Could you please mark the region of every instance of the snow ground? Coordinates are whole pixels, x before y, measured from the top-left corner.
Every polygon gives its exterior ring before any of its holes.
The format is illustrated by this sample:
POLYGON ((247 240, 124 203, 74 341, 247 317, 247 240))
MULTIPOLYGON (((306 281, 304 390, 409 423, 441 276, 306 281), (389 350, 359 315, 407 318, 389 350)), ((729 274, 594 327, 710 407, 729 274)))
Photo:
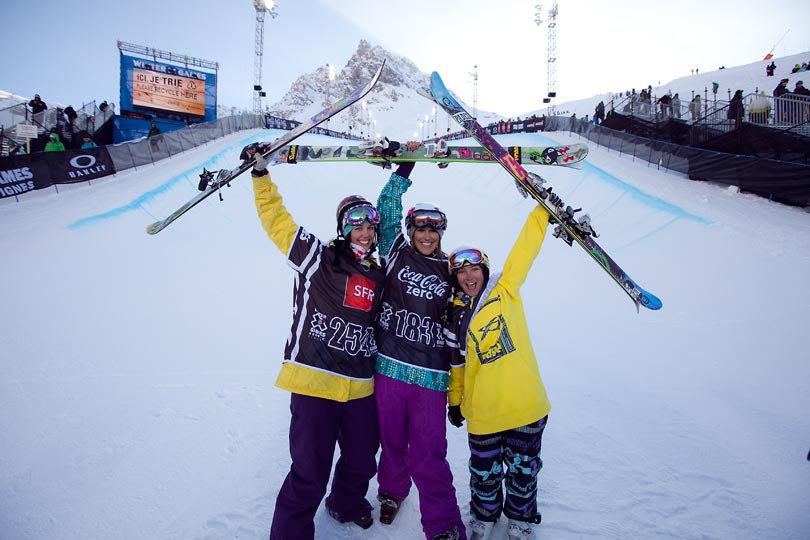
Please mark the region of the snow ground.
MULTIPOLYGON (((273 386, 289 327, 292 273, 258 224, 248 178, 236 179, 222 203, 210 199, 153 238, 143 228, 194 195, 200 168, 231 168, 247 141, 277 136, 268 130, 236 134, 163 162, 90 184, 67 186, 0 203, 0 241, 5 279, 0 324, 0 434, 0 537, 4 540, 264 539, 269 531, 275 497, 288 468, 288 394, 273 386)), ((547 177, 567 202, 587 208, 606 248, 639 284, 662 298, 663 310, 637 314, 630 301, 584 253, 549 236, 522 292, 542 373, 554 407, 545 436, 539 496, 543 539, 805 539, 810 537, 810 465, 805 458, 810 447, 810 369, 804 339, 810 307, 810 215, 801 210, 680 177, 594 146, 583 170, 531 168, 547 177)), ((444 208, 451 220, 443 245, 479 244, 489 252, 494 267, 500 267, 531 204, 517 197, 508 176, 494 165, 454 165, 444 170, 420 163, 405 205, 431 200, 444 208)), ((363 164, 275 166, 271 171, 296 219, 324 239, 331 238, 335 203, 351 191, 375 198, 389 173, 363 164)), ((392 526, 375 525, 367 531, 333 522, 321 508, 316 518, 317 539, 406 539, 422 536, 415 491, 392 526)), ((466 433, 448 425, 449 460, 463 512, 469 503, 466 433)), ((503 144, 541 144, 580 140, 559 133, 502 137, 503 144)), ((301 143, 330 144, 328 137, 307 135, 301 143)), ((492 538, 506 536, 501 523, 492 538)))

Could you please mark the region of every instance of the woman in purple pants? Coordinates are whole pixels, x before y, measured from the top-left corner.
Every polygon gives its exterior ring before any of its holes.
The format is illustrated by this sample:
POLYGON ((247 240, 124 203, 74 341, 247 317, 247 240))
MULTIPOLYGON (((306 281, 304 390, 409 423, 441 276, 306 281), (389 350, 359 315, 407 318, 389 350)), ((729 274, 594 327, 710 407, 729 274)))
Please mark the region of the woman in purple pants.
POLYGON ((407 237, 402 232, 402 196, 412 183, 408 178, 414 164, 408 163, 400 166, 382 190, 377 205, 381 217, 380 250, 386 270, 383 298, 377 328, 378 351, 374 379, 382 451, 378 468, 380 523, 392 523, 413 482, 418 489, 423 531, 427 540, 466 540, 466 533, 456 499, 452 475, 446 457, 447 448, 445 416, 448 386, 453 375, 443 333, 444 321, 450 295, 447 260, 441 249, 441 238, 447 223, 446 215, 433 204, 418 204, 409 210, 405 219, 407 237))

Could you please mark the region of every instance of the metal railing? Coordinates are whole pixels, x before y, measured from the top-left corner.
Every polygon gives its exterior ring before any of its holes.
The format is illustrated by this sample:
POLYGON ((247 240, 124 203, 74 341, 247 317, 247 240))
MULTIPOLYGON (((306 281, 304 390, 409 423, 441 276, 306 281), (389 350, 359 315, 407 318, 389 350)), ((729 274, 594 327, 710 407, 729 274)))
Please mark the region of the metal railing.
POLYGON ((810 97, 790 94, 782 97, 776 97, 753 93, 743 97, 742 110, 741 114, 734 111, 727 100, 706 99, 699 101, 686 101, 682 100, 666 105, 659 103, 657 108, 653 106, 657 99, 643 100, 636 94, 615 99, 610 104, 610 108, 616 113, 640 119, 654 124, 658 124, 673 119, 682 120, 690 124, 690 145, 700 145, 735 129, 745 122, 776 128, 805 136, 810 136, 810 97))
POLYGON ((629 96, 623 96, 618 100, 614 98, 610 103, 610 108, 613 112, 636 117, 646 121, 658 123, 674 119, 690 122, 695 122, 718 111, 727 107, 730 102, 725 100, 712 100, 704 99, 698 101, 678 98, 674 98, 668 103, 662 103, 657 96, 647 99, 642 99, 637 93, 629 96))
POLYGON ((37 131, 39 135, 51 130, 56 129, 64 134, 69 144, 73 135, 80 132, 86 132, 92 136, 107 121, 114 115, 114 110, 110 108, 100 112, 94 100, 75 109, 77 115, 72 121, 68 121, 63 109, 59 107, 54 107, 35 114, 26 103, 20 103, 0 110, 0 125, 3 129, 6 144, 0 146, 0 155, 6 155, 14 145, 10 142, 20 145, 25 145, 25 139, 16 136, 16 126, 25 123, 37 126, 37 131), (69 130, 64 126, 70 126, 69 130))

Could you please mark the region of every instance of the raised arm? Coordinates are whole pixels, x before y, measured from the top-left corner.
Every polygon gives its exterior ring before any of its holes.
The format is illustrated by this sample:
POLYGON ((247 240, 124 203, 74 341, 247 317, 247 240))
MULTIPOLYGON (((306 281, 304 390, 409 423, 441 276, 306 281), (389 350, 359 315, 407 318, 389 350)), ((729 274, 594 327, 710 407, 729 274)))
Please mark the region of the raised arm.
POLYGON ((523 284, 532 265, 539 252, 545 236, 550 215, 542 206, 537 205, 529 215, 507 258, 500 281, 508 290, 516 293, 523 284))
POLYGON ((391 176, 379 195, 376 206, 381 218, 379 241, 379 252, 381 256, 386 256, 396 238, 402 230, 402 216, 403 210, 402 197, 412 183, 408 177, 413 169, 415 163, 402 163, 391 176))
POLYGON ((266 169, 262 171, 253 171, 253 184, 256 208, 263 227, 272 241, 282 253, 286 256, 295 237, 298 227, 291 215, 285 208, 277 186, 273 183, 266 169))

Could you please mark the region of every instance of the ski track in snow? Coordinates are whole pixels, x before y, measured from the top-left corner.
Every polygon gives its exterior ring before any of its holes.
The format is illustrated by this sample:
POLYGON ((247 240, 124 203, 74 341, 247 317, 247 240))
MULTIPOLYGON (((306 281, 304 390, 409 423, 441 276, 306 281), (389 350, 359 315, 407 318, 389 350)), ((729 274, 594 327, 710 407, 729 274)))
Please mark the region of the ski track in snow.
MULTIPOLYGON (((0 459, 0 537, 4 540, 86 539, 91 538, 206 540, 267 538, 277 492, 288 470, 289 395, 272 386, 289 324, 290 273, 256 219, 248 173, 224 190, 225 203, 210 199, 154 238, 142 229, 195 194, 198 170, 233 166, 244 143, 274 138, 275 132, 239 133, 149 167, 0 208, 8 276, 26 276, 25 285, 7 288, 2 316, 0 398, 0 430, 8 441, 0 459)), ((810 464, 804 461, 810 442, 808 367, 801 353, 803 331, 810 309, 806 280, 810 267, 810 217, 802 211, 660 171, 590 144, 591 151, 583 171, 533 166, 567 202, 590 210, 602 244, 634 279, 664 300, 663 311, 637 314, 623 294, 578 247, 570 248, 549 236, 522 292, 542 373, 554 406, 545 435, 539 496, 543 539, 806 539, 810 528, 805 502, 810 495, 810 464)), ((495 165, 437 167, 420 163, 404 205, 433 200, 451 216, 444 250, 463 243, 481 243, 499 269, 531 204, 516 197, 510 178, 495 165)), ((322 238, 332 237, 334 203, 349 191, 375 197, 389 173, 364 165, 302 165, 271 168, 291 213, 322 238)), ((415 487, 392 527, 376 524, 368 531, 334 522, 321 506, 316 516, 316 539, 404 539, 422 538, 415 487)), ((467 515, 469 500, 466 432, 448 426, 449 458, 461 511, 467 515)), ((553 137, 520 135, 500 138, 503 144, 579 142, 578 137, 556 132, 553 137)), ((306 135, 301 144, 341 144, 326 137, 306 135)), ((506 525, 502 519, 491 538, 505 539, 506 525)), ((375 479, 368 495, 377 512, 375 479)))

